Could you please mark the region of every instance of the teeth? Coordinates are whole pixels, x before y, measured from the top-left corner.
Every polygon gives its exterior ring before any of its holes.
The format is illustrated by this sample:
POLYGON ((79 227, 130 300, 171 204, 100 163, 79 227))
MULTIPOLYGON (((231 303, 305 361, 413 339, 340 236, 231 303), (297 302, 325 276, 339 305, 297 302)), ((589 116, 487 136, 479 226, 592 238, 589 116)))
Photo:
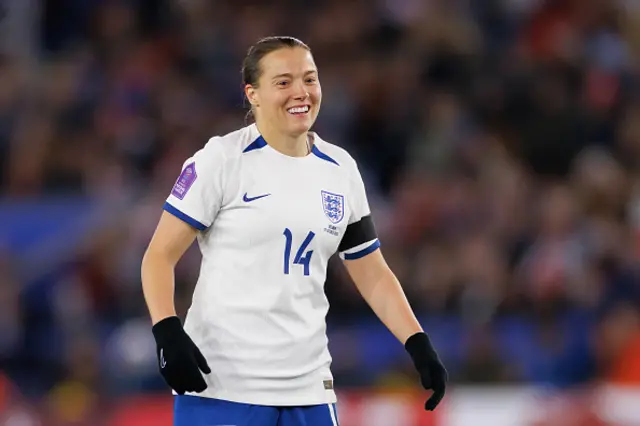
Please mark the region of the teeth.
POLYGON ((308 106, 306 106, 302 107, 291 108, 287 111, 290 113, 304 113, 308 112, 309 108, 308 106))

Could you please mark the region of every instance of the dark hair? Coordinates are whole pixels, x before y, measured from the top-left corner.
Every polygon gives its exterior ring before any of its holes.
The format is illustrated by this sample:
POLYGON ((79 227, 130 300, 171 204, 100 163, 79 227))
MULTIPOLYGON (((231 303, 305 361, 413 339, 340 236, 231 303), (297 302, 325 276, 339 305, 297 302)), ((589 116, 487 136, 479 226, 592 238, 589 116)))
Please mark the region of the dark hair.
POLYGON ((260 64, 261 59, 268 54, 283 48, 294 48, 299 47, 305 49, 310 52, 311 50, 306 44, 297 38, 286 36, 272 36, 263 38, 250 48, 243 62, 242 71, 243 85, 249 84, 255 87, 257 87, 262 71, 260 64))

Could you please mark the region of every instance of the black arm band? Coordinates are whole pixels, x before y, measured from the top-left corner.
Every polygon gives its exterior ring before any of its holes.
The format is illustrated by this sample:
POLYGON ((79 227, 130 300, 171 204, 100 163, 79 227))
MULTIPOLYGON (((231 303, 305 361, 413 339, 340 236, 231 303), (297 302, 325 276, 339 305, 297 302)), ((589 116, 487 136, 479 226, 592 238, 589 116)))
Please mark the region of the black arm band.
POLYGON ((372 240, 377 239, 377 234, 371 214, 363 217, 357 222, 353 223, 348 226, 340 244, 338 250, 342 252, 358 246, 372 240))

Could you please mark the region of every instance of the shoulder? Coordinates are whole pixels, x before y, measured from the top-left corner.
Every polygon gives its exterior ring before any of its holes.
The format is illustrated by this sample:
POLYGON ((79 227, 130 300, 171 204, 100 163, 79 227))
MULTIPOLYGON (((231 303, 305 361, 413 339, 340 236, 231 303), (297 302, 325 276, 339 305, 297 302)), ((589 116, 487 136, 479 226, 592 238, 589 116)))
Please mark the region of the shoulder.
POLYGON ((336 163, 347 173, 351 175, 358 173, 358 166, 356 161, 347 150, 335 144, 329 142, 323 139, 314 132, 314 144, 320 152, 332 159, 336 163))
POLYGON ((211 161, 225 162, 239 158, 246 148, 259 136, 257 130, 254 125, 250 125, 223 135, 217 135, 210 138, 205 145, 199 152, 211 161))

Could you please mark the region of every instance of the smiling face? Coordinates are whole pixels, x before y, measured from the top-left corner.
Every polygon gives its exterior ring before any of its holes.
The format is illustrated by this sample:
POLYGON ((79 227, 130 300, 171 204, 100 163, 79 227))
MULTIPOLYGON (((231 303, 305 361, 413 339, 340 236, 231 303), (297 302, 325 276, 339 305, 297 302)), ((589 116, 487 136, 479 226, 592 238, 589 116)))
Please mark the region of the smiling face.
POLYGON ((317 71, 311 52, 301 47, 285 47, 274 51, 264 56, 259 62, 261 74, 256 85, 246 84, 245 93, 254 108, 257 123, 263 122, 280 133, 293 137, 297 137, 307 132, 315 122, 320 108, 322 94, 317 71))

